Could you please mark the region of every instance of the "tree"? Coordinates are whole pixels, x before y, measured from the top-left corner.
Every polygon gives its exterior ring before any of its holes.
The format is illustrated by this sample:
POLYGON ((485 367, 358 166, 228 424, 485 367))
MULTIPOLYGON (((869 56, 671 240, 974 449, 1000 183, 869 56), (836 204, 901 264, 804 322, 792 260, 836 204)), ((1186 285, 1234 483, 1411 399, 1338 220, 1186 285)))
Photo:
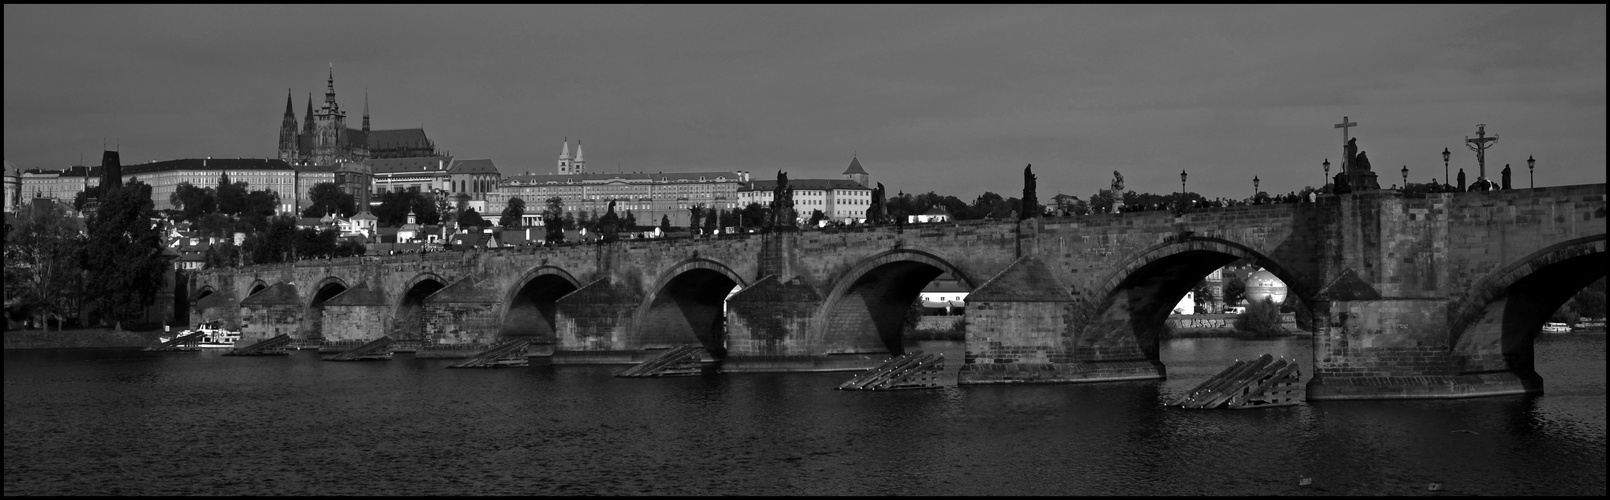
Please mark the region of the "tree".
POLYGON ((671 225, 667 215, 662 215, 662 219, 660 223, 660 228, 662 233, 667 233, 671 230, 671 225))
POLYGON ((812 210, 812 212, 809 220, 807 224, 810 227, 817 227, 820 221, 828 217, 819 209, 812 210))
POLYGON ((412 188, 408 190, 387 192, 381 195, 381 205, 375 209, 374 214, 377 218, 379 224, 385 226, 399 226, 405 223, 409 212, 414 212, 418 224, 429 225, 441 222, 441 214, 438 210, 437 201, 430 193, 424 192, 412 188))
POLYGON ((10 264, 4 273, 5 289, 32 314, 41 317, 50 315, 63 316, 76 309, 76 292, 82 284, 77 257, 84 243, 61 204, 51 203, 24 203, 17 215, 6 234, 4 258, 10 264))
POLYGON ((183 182, 176 187, 169 200, 172 205, 181 209, 185 220, 196 221, 205 216, 217 212, 217 204, 215 195, 212 188, 204 188, 192 185, 188 182, 183 182))
POLYGON ((221 242, 210 245, 204 256, 204 262, 203 264, 206 269, 215 269, 235 266, 238 261, 240 254, 240 249, 233 242, 233 238, 228 238, 221 242))
POLYGON ((732 228, 737 225, 736 221, 738 217, 737 211, 722 210, 718 218, 718 224, 725 232, 728 228, 732 228))
POLYGON ((288 215, 282 215, 269 219, 267 230, 249 234, 241 246, 247 265, 291 262, 296 258, 294 245, 296 237, 295 218, 288 215))
POLYGON ((564 238, 562 216, 564 209, 562 198, 558 197, 551 197, 546 200, 546 207, 543 212, 542 217, 545 229, 546 242, 554 244, 563 242, 564 238))
POLYGON ((344 217, 351 217, 357 213, 357 209, 353 195, 343 190, 333 182, 323 182, 316 184, 309 189, 308 194, 311 205, 301 213, 303 217, 321 218, 334 209, 344 217))
POLYGON ((460 212, 457 221, 459 227, 484 227, 491 226, 491 222, 483 219, 477 211, 472 208, 460 212))
POLYGON ((1226 306, 1234 306, 1240 303, 1244 298, 1246 289, 1244 281, 1237 275, 1227 272, 1221 285, 1223 289, 1222 297, 1226 306))
POLYGON ((638 224, 636 216, 632 210, 627 210, 625 216, 621 219, 622 229, 630 231, 634 231, 638 230, 638 224))
POLYGON ((1250 304, 1242 314, 1238 315, 1234 323, 1234 327, 1237 331, 1251 333, 1261 337, 1281 336, 1287 333, 1281 325, 1281 319, 1280 306, 1274 303, 1271 297, 1265 297, 1264 300, 1250 304))
POLYGON ((769 220, 770 216, 770 209, 758 203, 750 203, 741 212, 739 218, 739 226, 750 229, 761 229, 765 227, 769 220))
POLYGON ((341 239, 337 245, 334 256, 339 257, 361 256, 365 254, 367 248, 363 244, 351 239, 341 239))
POLYGON ((122 186, 105 189, 100 201, 100 208, 86 221, 88 241, 80 255, 80 263, 85 272, 85 297, 97 305, 105 318, 115 321, 132 320, 140 316, 145 306, 151 303, 162 283, 162 273, 170 265, 160 254, 162 249, 159 232, 150 219, 155 213, 150 195, 151 187, 141 182, 133 181, 122 186))
POLYGON ((83 211, 89 200, 102 198, 104 189, 102 186, 94 186, 75 194, 73 206, 76 211, 83 211))
POLYGON ((237 215, 246 209, 247 183, 243 181, 231 183, 226 172, 220 175, 219 184, 214 188, 218 211, 226 215, 237 215))
POLYGON ((517 227, 523 225, 522 220, 525 213, 525 202, 520 197, 512 197, 503 211, 500 219, 498 225, 502 227, 517 227))

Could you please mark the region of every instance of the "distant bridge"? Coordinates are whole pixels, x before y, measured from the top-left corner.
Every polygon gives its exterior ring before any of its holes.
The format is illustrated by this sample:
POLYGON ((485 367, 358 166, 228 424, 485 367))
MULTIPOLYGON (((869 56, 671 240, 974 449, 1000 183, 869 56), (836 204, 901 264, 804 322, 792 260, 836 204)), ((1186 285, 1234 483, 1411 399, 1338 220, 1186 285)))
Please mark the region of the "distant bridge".
POLYGON ((1319 320, 1309 399, 1456 397, 1542 391, 1532 360, 1532 340, 1554 309, 1605 272, 1605 183, 1491 192, 1408 194, 1388 190, 1319 197, 1318 202, 1201 209, 1179 216, 1163 211, 1006 221, 985 221, 767 234, 692 240, 630 240, 611 244, 347 258, 199 272, 189 284, 199 322, 220 319, 244 331, 243 343, 286 333, 298 338, 423 340, 428 344, 483 342, 518 336, 552 348, 555 363, 626 363, 645 359, 655 350, 686 343, 701 343, 729 372, 862 369, 902 351, 901 319, 921 289, 934 277, 948 272, 969 289, 961 383, 1070 382, 1161 378, 1166 372, 1159 359, 1159 333, 1175 302, 1211 271, 1241 258, 1274 272, 1319 320))

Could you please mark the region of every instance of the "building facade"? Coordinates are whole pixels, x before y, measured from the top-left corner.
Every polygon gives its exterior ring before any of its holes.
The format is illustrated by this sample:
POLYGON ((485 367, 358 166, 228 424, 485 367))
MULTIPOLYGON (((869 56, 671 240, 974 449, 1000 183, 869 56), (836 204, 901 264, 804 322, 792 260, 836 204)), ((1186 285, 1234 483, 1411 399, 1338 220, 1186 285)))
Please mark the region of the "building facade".
MULTIPOLYGON (((844 173, 844 179, 788 179, 793 191, 794 207, 799 223, 807 222, 814 210, 821 210, 832 222, 864 222, 871 199, 870 176, 855 157, 844 173)), ((749 174, 745 173, 746 181, 738 192, 740 208, 752 203, 768 206, 774 199, 777 180, 747 180, 749 174)))
POLYGON ((658 226, 663 217, 676 227, 686 227, 690 222, 692 206, 701 205, 709 209, 732 210, 740 208, 737 192, 744 179, 739 172, 719 171, 671 173, 664 172, 588 173, 579 142, 576 155, 570 155, 567 139, 556 164, 555 173, 521 175, 502 178, 486 196, 487 203, 484 216, 495 220, 507 206, 510 199, 518 197, 525 203, 526 220, 536 223, 549 198, 560 197, 565 212, 594 219, 607 213, 609 202, 614 201, 617 215, 624 217, 630 210, 640 227, 658 226))

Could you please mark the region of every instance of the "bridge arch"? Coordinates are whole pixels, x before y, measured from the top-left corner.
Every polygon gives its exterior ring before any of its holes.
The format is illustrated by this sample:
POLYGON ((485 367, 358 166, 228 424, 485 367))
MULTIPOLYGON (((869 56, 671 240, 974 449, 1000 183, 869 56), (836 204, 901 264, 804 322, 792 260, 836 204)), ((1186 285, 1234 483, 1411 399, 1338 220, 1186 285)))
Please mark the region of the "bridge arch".
POLYGON ((1449 342, 1463 372, 1512 371, 1534 374, 1533 343, 1542 326, 1559 307, 1592 282, 1606 276, 1608 264, 1606 258, 1607 235, 1601 234, 1561 242, 1535 252, 1492 271, 1475 281, 1466 293, 1450 305, 1447 315, 1449 342))
POLYGON ((261 279, 256 279, 247 286, 246 293, 242 295, 243 298, 251 296, 268 288, 271 285, 261 279))
POLYGON ((1076 320, 1076 324, 1083 325, 1074 347, 1077 356, 1097 361, 1109 356, 1118 359, 1141 355, 1148 361, 1159 362, 1162 335, 1168 317, 1179 300, 1213 271, 1238 260, 1245 260, 1268 271, 1288 285, 1288 295, 1301 300, 1301 307, 1311 307, 1311 300, 1318 290, 1313 281, 1297 274, 1280 262, 1244 244, 1216 237, 1191 237, 1160 242, 1142 250, 1105 275, 1076 320))
POLYGON ((323 338, 323 306, 326 301, 348 290, 350 287, 345 280, 334 276, 327 276, 316 283, 311 289, 305 309, 303 325, 310 338, 323 338))
POLYGON ((499 337, 511 337, 530 338, 535 342, 556 342, 556 300, 578 289, 582 285, 570 273, 558 267, 547 265, 540 265, 526 272, 505 293, 501 305, 499 337))
POLYGON ((665 347, 697 341, 716 359, 725 357, 725 300, 733 293, 750 283, 725 264, 708 258, 694 257, 679 261, 661 273, 650 288, 634 314, 635 338, 628 340, 627 344, 647 348, 665 347))
POLYGON ((911 304, 933 279, 947 273, 955 277, 968 291, 977 287, 975 280, 959 267, 929 250, 908 247, 883 251, 861 260, 834 278, 832 284, 812 322, 811 343, 825 347, 827 353, 888 353, 898 355, 903 353, 902 323, 911 304))
POLYGON ((423 272, 410 277, 396 296, 396 303, 392 308, 393 312, 392 331, 388 334, 395 340, 425 340, 424 299, 430 295, 448 286, 448 280, 432 272, 423 272))

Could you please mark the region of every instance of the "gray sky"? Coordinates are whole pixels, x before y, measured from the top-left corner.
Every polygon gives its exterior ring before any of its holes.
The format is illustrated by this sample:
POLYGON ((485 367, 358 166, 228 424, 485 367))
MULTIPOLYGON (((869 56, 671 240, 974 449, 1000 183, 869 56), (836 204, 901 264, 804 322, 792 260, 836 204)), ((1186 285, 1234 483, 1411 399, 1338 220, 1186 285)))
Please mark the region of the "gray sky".
POLYGON ((1606 182, 1606 9, 1603 5, 1269 6, 853 6, 425 6, 421 5, 163 6, 8 5, 4 7, 5 159, 26 169, 98 161, 102 141, 119 142, 124 163, 195 157, 274 157, 288 88, 300 123, 310 91, 322 103, 328 66, 333 62, 337 97, 354 129, 360 125, 366 88, 374 129, 423 127, 438 146, 461 158, 491 158, 504 174, 553 173, 563 139, 583 142, 590 171, 748 170, 767 180, 783 169, 793 178, 838 178, 853 155, 892 193, 935 191, 968 200, 986 191, 1020 197, 1023 165, 1034 164, 1042 200, 1058 192, 1088 197, 1121 170, 1130 190, 1160 193, 1178 191, 1180 170, 1189 171, 1189 189, 1210 197, 1246 197, 1257 175, 1265 192, 1282 193, 1322 182, 1321 161, 1340 168, 1342 116, 1360 123, 1352 132, 1386 185, 1400 182, 1404 164, 1415 183, 1443 178, 1442 149, 1474 180, 1475 155, 1461 143, 1483 123, 1501 138, 1487 153, 1490 175, 1512 163, 1517 187, 1527 187, 1525 159, 1536 156, 1538 186, 1606 182))

